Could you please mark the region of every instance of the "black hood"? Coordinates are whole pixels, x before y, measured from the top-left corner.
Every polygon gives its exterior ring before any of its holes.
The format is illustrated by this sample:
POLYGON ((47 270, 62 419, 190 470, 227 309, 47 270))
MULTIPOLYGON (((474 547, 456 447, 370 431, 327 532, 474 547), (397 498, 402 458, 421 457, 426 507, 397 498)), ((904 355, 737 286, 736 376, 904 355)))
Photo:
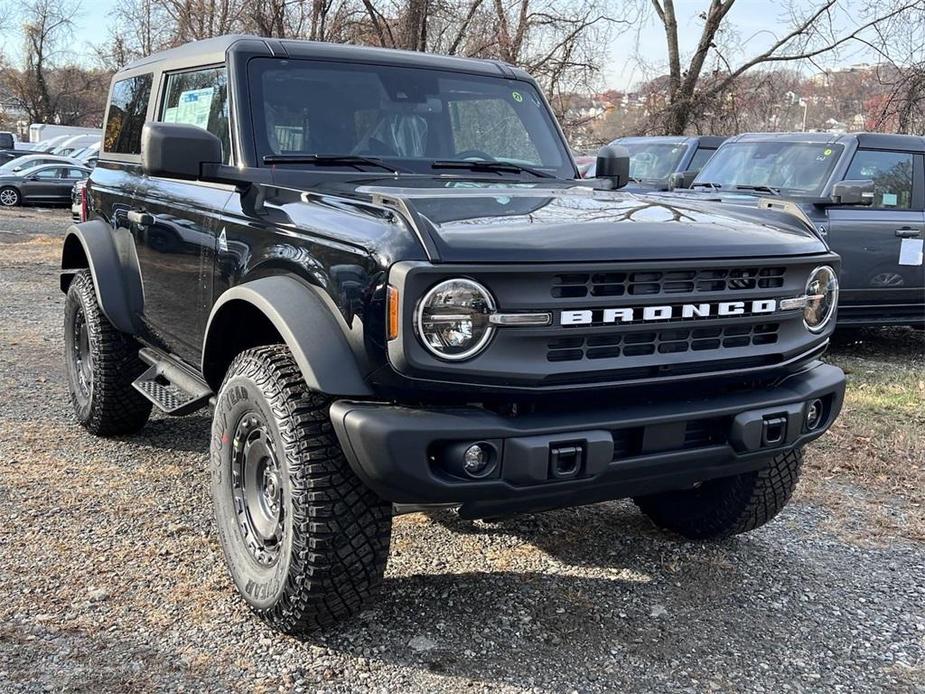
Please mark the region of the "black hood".
POLYGON ((620 191, 598 191, 582 187, 565 188, 459 184, 440 188, 422 187, 362 186, 356 192, 400 201, 412 211, 421 230, 432 238, 440 262, 563 262, 789 256, 826 252, 826 245, 797 219, 784 214, 725 206, 694 200, 673 199, 667 196, 633 194, 620 191))

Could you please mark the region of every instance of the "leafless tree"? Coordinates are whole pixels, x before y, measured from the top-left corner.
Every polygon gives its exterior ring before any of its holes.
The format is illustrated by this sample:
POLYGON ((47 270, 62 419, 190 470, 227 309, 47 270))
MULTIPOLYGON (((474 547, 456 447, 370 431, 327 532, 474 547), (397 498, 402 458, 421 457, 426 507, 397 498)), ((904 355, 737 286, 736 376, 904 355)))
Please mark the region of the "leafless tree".
POLYGON ((96 123, 102 109, 102 100, 100 93, 105 76, 97 70, 74 65, 73 57, 67 49, 72 38, 73 19, 79 5, 65 6, 53 0, 27 0, 18 4, 15 16, 22 18, 21 32, 22 44, 20 65, 8 66, 3 75, 9 105, 23 113, 30 122, 55 122, 63 124, 96 123))
POLYGON ((651 6, 654 17, 664 31, 668 74, 665 103, 658 114, 657 126, 663 133, 682 134, 697 121, 747 73, 759 67, 811 61, 853 42, 861 41, 879 26, 902 17, 925 11, 924 0, 896 0, 878 3, 868 8, 860 21, 851 22, 844 14, 835 16, 845 3, 840 0, 820 0, 807 7, 791 3, 784 8, 792 19, 787 29, 764 50, 737 61, 733 60, 723 45, 723 32, 731 28, 728 16, 737 0, 706 0, 700 18, 702 26, 696 47, 690 56, 682 56, 679 38, 678 17, 674 0, 637 0, 651 6), (845 23, 850 25, 840 30, 845 23))

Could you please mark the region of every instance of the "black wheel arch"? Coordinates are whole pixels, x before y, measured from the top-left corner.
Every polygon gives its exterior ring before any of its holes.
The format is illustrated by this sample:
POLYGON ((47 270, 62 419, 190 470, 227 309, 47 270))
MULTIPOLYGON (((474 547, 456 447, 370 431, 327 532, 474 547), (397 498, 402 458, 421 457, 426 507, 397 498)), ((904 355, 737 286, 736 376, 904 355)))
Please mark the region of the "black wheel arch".
POLYGON ((232 287, 224 292, 214 304, 206 326, 201 367, 201 372, 213 391, 217 391, 227 369, 237 354, 252 347, 281 342, 288 346, 309 388, 323 394, 354 397, 370 397, 373 393, 364 377, 364 371, 347 338, 345 325, 325 303, 318 290, 288 274, 252 280, 232 287))
MULTIPOLYGON (((113 325, 122 332, 129 334, 139 334, 138 316, 142 313, 143 295, 137 262, 129 262, 128 257, 135 258, 130 252, 120 251, 112 228, 104 220, 97 219, 77 224, 72 224, 67 229, 62 250, 60 288, 66 294, 75 273, 86 268, 90 271, 100 309, 113 325)), ((130 238, 126 249, 134 249, 130 238)))

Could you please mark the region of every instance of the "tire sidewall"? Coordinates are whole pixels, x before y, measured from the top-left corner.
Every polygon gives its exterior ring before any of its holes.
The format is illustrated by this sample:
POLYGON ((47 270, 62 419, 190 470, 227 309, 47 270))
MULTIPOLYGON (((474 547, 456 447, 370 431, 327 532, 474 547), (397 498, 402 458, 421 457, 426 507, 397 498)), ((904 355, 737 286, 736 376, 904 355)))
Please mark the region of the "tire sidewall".
POLYGON ((87 327, 91 358, 95 365, 99 361, 99 325, 95 315, 92 311, 95 306, 95 296, 92 305, 88 305, 86 294, 84 290, 85 283, 82 277, 77 276, 72 281, 66 296, 65 309, 65 328, 64 333, 66 370, 70 395, 74 411, 80 423, 85 425, 90 421, 93 411, 93 399, 97 391, 96 376, 96 368, 91 373, 91 388, 89 397, 83 398, 73 360, 73 352, 76 348, 77 337, 74 333, 75 316, 82 310, 87 327))
POLYGON ((216 522, 227 566, 238 590, 256 611, 269 610, 277 604, 285 592, 291 560, 293 532, 293 505, 291 489, 291 467, 284 440, 280 434, 277 418, 265 395, 253 380, 241 375, 235 375, 226 380, 219 393, 214 410, 210 462, 211 489, 216 522), (267 425, 283 472, 281 476, 284 517, 283 540, 278 560, 272 567, 263 567, 252 557, 244 542, 237 520, 232 491, 232 463, 233 439, 238 424, 245 415, 255 411, 267 425))

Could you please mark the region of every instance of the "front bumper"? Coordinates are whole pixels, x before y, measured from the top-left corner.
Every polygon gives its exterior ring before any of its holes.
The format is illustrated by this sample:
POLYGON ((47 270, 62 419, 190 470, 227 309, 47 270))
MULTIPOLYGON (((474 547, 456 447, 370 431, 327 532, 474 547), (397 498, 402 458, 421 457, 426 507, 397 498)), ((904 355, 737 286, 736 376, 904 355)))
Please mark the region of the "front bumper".
POLYGON ((588 503, 687 487, 704 480, 763 468, 768 456, 797 448, 822 435, 841 410, 845 386, 844 372, 834 366, 815 362, 803 370, 785 377, 775 387, 698 397, 689 387, 668 402, 630 402, 607 408, 505 417, 477 407, 456 407, 429 410, 388 404, 339 400, 331 406, 332 423, 349 462, 358 476, 385 501, 408 504, 460 504, 462 516, 478 517, 588 503), (482 479, 466 478, 457 460, 466 446, 480 441, 495 453, 494 472, 482 479), (822 404, 822 417, 811 431, 805 424, 808 405, 818 399, 822 404))

